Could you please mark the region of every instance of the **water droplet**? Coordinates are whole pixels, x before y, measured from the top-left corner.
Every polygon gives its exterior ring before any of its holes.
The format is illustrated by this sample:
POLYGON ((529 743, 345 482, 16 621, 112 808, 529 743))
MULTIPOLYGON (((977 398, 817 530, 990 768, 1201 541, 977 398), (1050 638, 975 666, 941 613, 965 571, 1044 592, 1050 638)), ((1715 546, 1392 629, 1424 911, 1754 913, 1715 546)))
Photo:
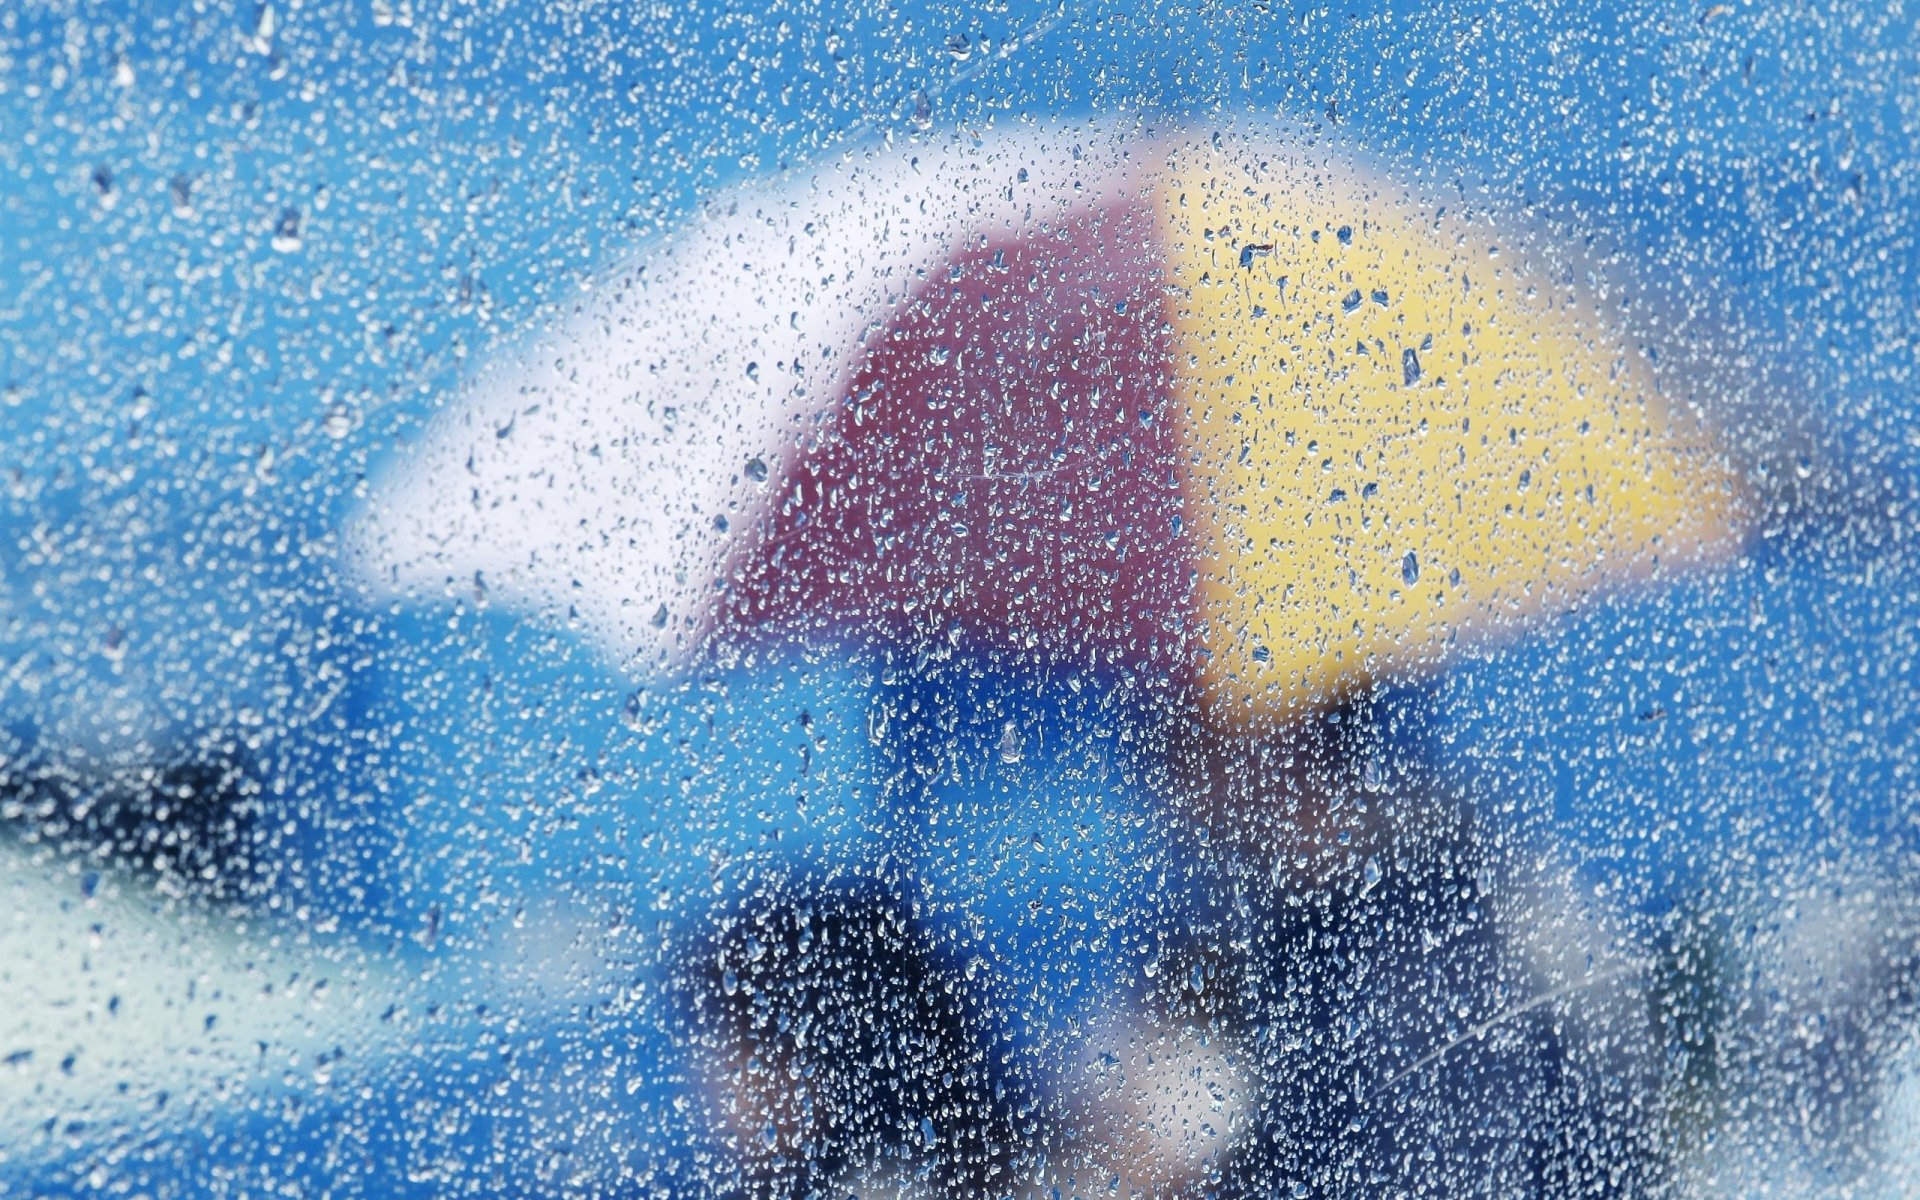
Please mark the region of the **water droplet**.
POLYGON ((745 477, 755 483, 765 482, 770 474, 766 462, 757 456, 748 460, 744 468, 745 477))
POLYGON ((103 209, 110 209, 117 203, 118 199, 111 170, 104 166, 96 166, 92 172, 90 179, 98 202, 103 209))
POLYGON ((297 209, 289 207, 283 210, 276 223, 271 242, 272 249, 281 253, 290 253, 298 251, 302 247, 301 224, 301 214, 297 209))
POLYGON ((1402 354, 1403 382, 1404 386, 1411 386, 1419 382, 1422 376, 1422 367, 1416 350, 1409 348, 1404 350, 1402 354))
POLYGON ((1343 245, 1350 245, 1352 241, 1353 233, 1352 227, 1343 225, 1336 230, 1336 235, 1339 241, 1343 245))
POLYGON ((621 715, 621 721, 631 730, 644 733, 650 730, 653 723, 647 702, 647 693, 643 690, 636 690, 627 697, 621 715))
POLYGON ((1411 586, 1416 583, 1419 577, 1419 563, 1416 552, 1410 550, 1404 555, 1401 566, 1401 572, 1404 583, 1411 586))
POLYGON ((974 48, 968 36, 963 33, 958 33, 951 36, 946 42, 946 52, 957 62, 966 62, 973 56, 974 48))
POLYGON ((1362 295, 1358 289, 1353 289, 1341 302, 1343 311, 1350 313, 1357 309, 1362 303, 1362 295))
POLYGON ((252 34, 247 43, 249 49, 258 54, 269 56, 272 52, 272 40, 278 28, 277 14, 272 4, 263 3, 256 6, 254 16, 254 24, 252 34))
POLYGON ((323 428, 328 437, 336 441, 345 439, 351 431, 353 423, 350 410, 345 405, 334 405, 329 410, 323 422, 323 428))
POLYGON ((1363 893, 1369 893, 1376 888, 1383 878, 1383 872, 1376 857, 1369 857, 1366 861, 1363 868, 1363 893))
POLYGON ((998 743, 998 754, 1002 764, 1012 764, 1020 762, 1023 757, 1023 748, 1021 736, 1015 722, 1010 720, 1004 723, 998 743))

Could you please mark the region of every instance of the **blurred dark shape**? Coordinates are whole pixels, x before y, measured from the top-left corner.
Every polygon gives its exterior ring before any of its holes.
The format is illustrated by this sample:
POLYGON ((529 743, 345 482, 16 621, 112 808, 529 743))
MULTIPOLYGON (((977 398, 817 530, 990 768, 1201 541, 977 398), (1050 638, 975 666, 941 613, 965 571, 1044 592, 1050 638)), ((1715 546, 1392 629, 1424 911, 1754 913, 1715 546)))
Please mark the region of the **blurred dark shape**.
POLYGON ((901 1183, 925 1174, 940 1195, 995 1195, 1008 1191, 1013 1132, 991 1086, 983 1024, 958 967, 945 961, 900 897, 878 883, 805 881, 767 889, 720 921, 684 973, 692 1057, 709 1083, 709 1101, 750 1196, 799 1198, 857 1184, 901 1183))
POLYGON ((11 836, 98 867, 130 869, 155 880, 165 889, 212 900, 231 901, 262 898, 279 885, 282 870, 297 866, 270 819, 268 793, 259 767, 247 753, 227 739, 211 738, 152 760, 102 762, 46 751, 31 736, 14 736, 15 751, 0 760, 0 819, 11 836))
POLYGON ((1265 731, 1260 736, 1176 742, 1168 766, 1210 830, 1208 864, 1228 900, 1222 924, 1195 937, 1220 960, 1209 1015, 1245 1045, 1260 1091, 1235 1157, 1229 1195, 1640 1196, 1659 1193, 1670 1172, 1662 1136, 1666 1085, 1646 955, 1586 928, 1557 945, 1541 930, 1566 923, 1578 898, 1537 890, 1505 858, 1502 834, 1485 806, 1445 788, 1423 743, 1435 726, 1431 708, 1420 694, 1401 692, 1265 731))

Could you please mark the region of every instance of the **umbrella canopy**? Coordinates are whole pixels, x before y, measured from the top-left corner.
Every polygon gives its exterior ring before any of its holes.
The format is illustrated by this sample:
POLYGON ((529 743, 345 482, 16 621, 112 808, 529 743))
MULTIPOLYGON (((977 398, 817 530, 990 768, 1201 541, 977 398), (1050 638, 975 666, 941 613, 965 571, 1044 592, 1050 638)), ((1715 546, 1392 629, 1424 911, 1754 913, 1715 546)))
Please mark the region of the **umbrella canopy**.
POLYGON ((1600 275, 1470 213, 1458 215, 1326 142, 1099 129, 1055 130, 853 157, 806 180, 744 190, 715 204, 699 226, 612 281, 517 366, 485 379, 388 484, 357 539, 365 575, 390 592, 479 584, 574 621, 642 674, 770 636, 947 640, 1015 655, 1173 674, 1229 719, 1287 712, 1335 698, 1377 676, 1426 670, 1462 641, 1496 638, 1528 616, 1568 608, 1601 587, 1733 545, 1743 509, 1738 482, 1697 420, 1662 403, 1648 362, 1619 334, 1600 275))

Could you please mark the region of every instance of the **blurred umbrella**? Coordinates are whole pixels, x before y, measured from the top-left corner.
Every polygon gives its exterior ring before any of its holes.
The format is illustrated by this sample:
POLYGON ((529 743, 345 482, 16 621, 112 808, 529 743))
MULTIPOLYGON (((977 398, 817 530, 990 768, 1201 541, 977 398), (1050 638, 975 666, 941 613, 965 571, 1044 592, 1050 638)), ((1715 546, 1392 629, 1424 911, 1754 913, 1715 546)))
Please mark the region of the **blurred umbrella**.
POLYGON ((390 593, 481 583, 585 624, 606 649, 647 673, 765 635, 967 642, 1023 662, 1063 660, 1190 679, 1228 721, 1335 700, 1375 677, 1428 670, 1458 642, 1501 638, 1529 615, 1567 609, 1599 588, 1732 547, 1744 518, 1740 483, 1695 414, 1670 408, 1608 307, 1609 281, 1571 259, 1420 195, 1323 140, 1197 138, 1097 126, 850 157, 802 182, 730 195, 684 236, 604 284, 565 329, 489 380, 390 481, 361 528, 360 563, 390 593))

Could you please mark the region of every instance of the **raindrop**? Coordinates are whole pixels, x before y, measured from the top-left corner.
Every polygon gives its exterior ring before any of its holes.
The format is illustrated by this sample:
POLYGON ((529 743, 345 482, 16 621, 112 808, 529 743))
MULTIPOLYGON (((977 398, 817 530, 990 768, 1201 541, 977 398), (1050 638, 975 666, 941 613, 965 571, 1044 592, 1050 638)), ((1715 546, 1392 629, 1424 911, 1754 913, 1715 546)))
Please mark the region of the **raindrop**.
POLYGON ((621 715, 621 722, 635 732, 649 732, 653 725, 653 721, 649 711, 648 698, 646 690, 636 690, 626 698, 621 715))
POLYGON ((755 483, 765 482, 769 475, 769 469, 764 460, 757 456, 748 460, 745 466, 744 471, 746 478, 755 483))
POLYGON ((1409 348, 1402 351, 1403 385, 1411 386, 1419 382, 1422 376, 1422 367, 1416 350, 1409 348))
POLYGON ((255 9, 255 18, 252 34, 248 41, 248 47, 257 54, 268 55, 272 53, 272 40, 278 28, 277 14, 272 4, 258 4, 255 9))
POLYGON ((291 253, 299 250, 302 246, 301 225, 301 214, 297 209, 289 207, 283 210, 276 223, 271 242, 272 249, 281 253, 291 253))
POLYGON ((1410 550, 1404 555, 1401 565, 1401 573, 1404 583, 1411 585, 1415 584, 1419 577, 1419 565, 1417 554, 1410 550))
POLYGON ((1369 893, 1377 887, 1383 878, 1383 872, 1376 857, 1369 857, 1366 861, 1363 868, 1363 893, 1369 893))
POLYGON ((1004 723, 998 743, 998 754, 1002 764, 1012 764, 1020 762, 1023 757, 1023 749, 1022 740, 1015 722, 1010 720, 1004 723))

